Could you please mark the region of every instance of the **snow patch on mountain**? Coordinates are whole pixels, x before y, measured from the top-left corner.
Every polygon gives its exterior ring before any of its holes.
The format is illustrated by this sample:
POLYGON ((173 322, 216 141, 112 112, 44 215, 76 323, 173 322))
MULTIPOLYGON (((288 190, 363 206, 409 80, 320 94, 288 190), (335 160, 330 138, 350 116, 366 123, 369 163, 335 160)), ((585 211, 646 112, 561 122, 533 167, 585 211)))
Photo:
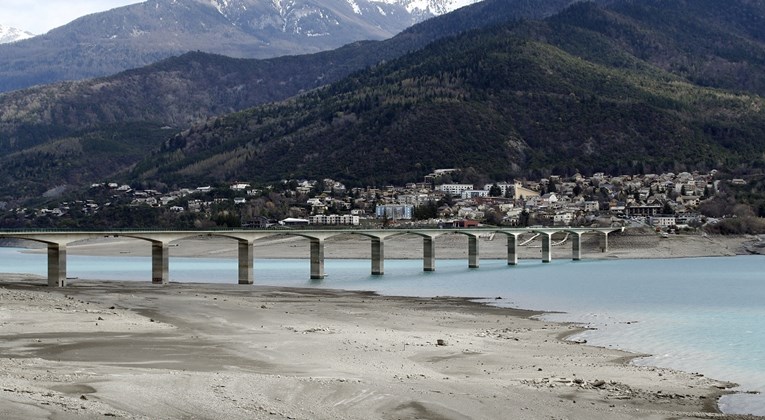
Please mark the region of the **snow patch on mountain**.
POLYGON ((34 37, 35 35, 29 32, 25 31, 12 27, 0 25, 0 44, 9 43, 18 41, 34 37))
POLYGON ((219 13, 225 16, 224 7, 228 6, 228 2, 225 0, 221 1, 211 1, 211 4, 217 9, 219 13))
POLYGON ((358 4, 355 0, 348 0, 349 5, 350 5, 354 12, 355 13, 361 15, 362 13, 360 8, 358 4))
POLYGON ((478 2, 482 0, 369 0, 372 2, 399 5, 404 6, 409 13, 418 14, 422 14, 441 15, 478 2))
MULTIPOLYGON (((329 0, 317 1, 295 0, 197 0, 211 5, 222 15, 235 24, 246 25, 246 21, 263 19, 269 9, 274 11, 280 16, 284 18, 294 14, 296 10, 313 10, 331 8, 339 3, 345 2, 357 16, 369 13, 387 16, 390 7, 401 8, 405 10, 418 21, 430 17, 444 14, 465 6, 473 4, 482 0, 329 0), (254 10, 261 11, 253 15, 254 10)), ((304 20, 307 16, 301 16, 304 20)))

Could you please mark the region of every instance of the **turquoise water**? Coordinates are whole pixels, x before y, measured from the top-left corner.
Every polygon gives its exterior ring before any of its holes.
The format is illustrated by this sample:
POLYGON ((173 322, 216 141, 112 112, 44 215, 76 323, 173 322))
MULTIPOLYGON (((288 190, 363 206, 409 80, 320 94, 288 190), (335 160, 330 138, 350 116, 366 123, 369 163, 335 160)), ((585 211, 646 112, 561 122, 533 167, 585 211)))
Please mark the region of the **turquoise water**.
MULTIPOLYGON (((444 295, 483 298, 489 303, 531 309, 565 312, 545 316, 550 320, 582 322, 596 329, 582 334, 591 344, 653 355, 634 363, 680 369, 738 383, 741 391, 765 391, 765 256, 735 257, 656 260, 635 260, 557 261, 547 265, 537 261, 523 261, 518 266, 508 267, 504 261, 482 260, 480 269, 468 269, 466 260, 438 260, 436 273, 425 273, 419 260, 390 260, 385 263, 385 276, 371 276, 369 260, 327 260, 325 267, 328 277, 322 281, 310 281, 308 260, 255 260, 255 282, 263 285, 334 288, 353 290, 372 290, 383 294, 426 297, 444 295)), ((150 259, 146 257, 92 257, 68 256, 68 276, 82 279, 149 280, 151 276, 150 259)), ((233 259, 170 258, 170 281, 236 283, 237 263, 233 259)), ((46 275, 46 256, 0 248, 0 271, 46 275)), ((736 394, 721 399, 721 408, 728 413, 765 415, 765 395, 736 394)))

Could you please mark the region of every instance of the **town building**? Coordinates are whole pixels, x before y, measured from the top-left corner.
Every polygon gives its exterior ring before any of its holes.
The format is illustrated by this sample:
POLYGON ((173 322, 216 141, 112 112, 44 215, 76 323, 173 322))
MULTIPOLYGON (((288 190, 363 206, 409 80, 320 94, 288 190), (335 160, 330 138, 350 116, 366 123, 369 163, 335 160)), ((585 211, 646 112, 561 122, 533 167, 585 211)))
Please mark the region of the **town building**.
POLYGON ((512 197, 515 200, 527 199, 540 196, 539 191, 524 187, 520 182, 515 182, 513 186, 513 190, 512 197))
POLYGON ((488 197, 489 195, 489 191, 487 190, 465 190, 467 191, 463 191, 460 195, 462 199, 483 198, 488 197))
POLYGON ((341 215, 334 214, 330 215, 314 215, 309 218, 310 224, 315 225, 347 225, 356 226, 360 224, 360 220, 359 216, 355 215, 341 215))
POLYGON ((662 228, 666 228, 677 225, 677 220, 675 215, 658 215, 647 218, 651 226, 662 228))
POLYGON ((631 217, 639 216, 642 217, 649 217, 657 215, 661 210, 662 206, 655 204, 649 204, 645 205, 637 205, 629 206, 625 207, 624 212, 626 216, 631 217))
POLYGON ((381 218, 386 217, 391 220, 412 220, 414 213, 414 205, 388 204, 385 205, 379 205, 376 207, 375 214, 377 218, 381 218))
POLYGON ((471 184, 443 184, 436 187, 437 190, 453 196, 460 196, 464 191, 473 190, 474 186, 471 184))

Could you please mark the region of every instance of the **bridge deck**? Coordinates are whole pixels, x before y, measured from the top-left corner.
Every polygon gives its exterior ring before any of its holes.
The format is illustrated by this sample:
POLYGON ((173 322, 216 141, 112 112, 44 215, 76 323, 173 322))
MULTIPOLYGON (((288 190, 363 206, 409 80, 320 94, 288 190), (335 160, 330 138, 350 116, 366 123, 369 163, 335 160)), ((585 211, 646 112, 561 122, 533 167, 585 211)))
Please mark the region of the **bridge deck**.
POLYGON ((324 279, 324 241, 330 238, 350 234, 366 236, 371 239, 372 275, 384 275, 384 245, 387 238, 407 234, 420 236, 423 240, 423 271, 435 271, 436 253, 435 238, 448 234, 459 234, 468 236, 468 263, 471 268, 479 268, 479 236, 487 233, 507 235, 507 265, 517 265, 518 236, 529 233, 542 237, 542 260, 549 263, 552 259, 552 236, 556 233, 565 233, 572 243, 572 258, 579 261, 582 257, 581 248, 581 236, 593 232, 601 237, 601 251, 605 252, 608 247, 608 234, 624 228, 539 228, 396 229, 293 229, 287 228, 254 230, 248 229, 190 231, 134 230, 104 231, 0 231, 0 238, 29 240, 44 243, 48 246, 48 284, 52 287, 62 287, 66 285, 66 250, 68 244, 89 239, 108 237, 125 237, 149 241, 152 248, 152 283, 166 285, 169 281, 169 244, 174 241, 201 236, 216 236, 238 240, 238 261, 239 269, 238 280, 240 284, 254 284, 253 268, 254 242, 262 239, 279 235, 298 236, 310 240, 311 279, 324 279))

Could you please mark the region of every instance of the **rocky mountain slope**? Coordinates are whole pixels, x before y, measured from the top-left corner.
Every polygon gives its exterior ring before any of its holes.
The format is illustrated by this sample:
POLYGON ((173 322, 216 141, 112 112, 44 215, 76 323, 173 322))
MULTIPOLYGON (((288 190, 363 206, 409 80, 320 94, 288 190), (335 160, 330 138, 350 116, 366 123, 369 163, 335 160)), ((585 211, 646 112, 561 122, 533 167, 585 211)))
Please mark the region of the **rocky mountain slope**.
POLYGON ((144 2, 83 17, 43 35, 23 42, 0 46, 0 92, 64 80, 74 80, 107 75, 153 63, 162 59, 192 51, 202 51, 235 57, 262 58, 309 53, 332 49, 358 40, 378 40, 388 38, 419 21, 478 0, 316 0, 149 0, 144 2))
POLYGON ((487 25, 521 19, 539 19, 553 14, 569 4, 571 0, 489 0, 416 25, 386 41, 353 43, 335 50, 308 55, 288 56, 265 60, 239 59, 199 52, 189 53, 141 68, 120 73, 110 77, 41 86, 0 95, 0 156, 77 131, 117 122, 143 122, 182 127, 200 119, 240 110, 268 102, 278 101, 338 80, 353 72, 419 49, 435 40, 487 25))

